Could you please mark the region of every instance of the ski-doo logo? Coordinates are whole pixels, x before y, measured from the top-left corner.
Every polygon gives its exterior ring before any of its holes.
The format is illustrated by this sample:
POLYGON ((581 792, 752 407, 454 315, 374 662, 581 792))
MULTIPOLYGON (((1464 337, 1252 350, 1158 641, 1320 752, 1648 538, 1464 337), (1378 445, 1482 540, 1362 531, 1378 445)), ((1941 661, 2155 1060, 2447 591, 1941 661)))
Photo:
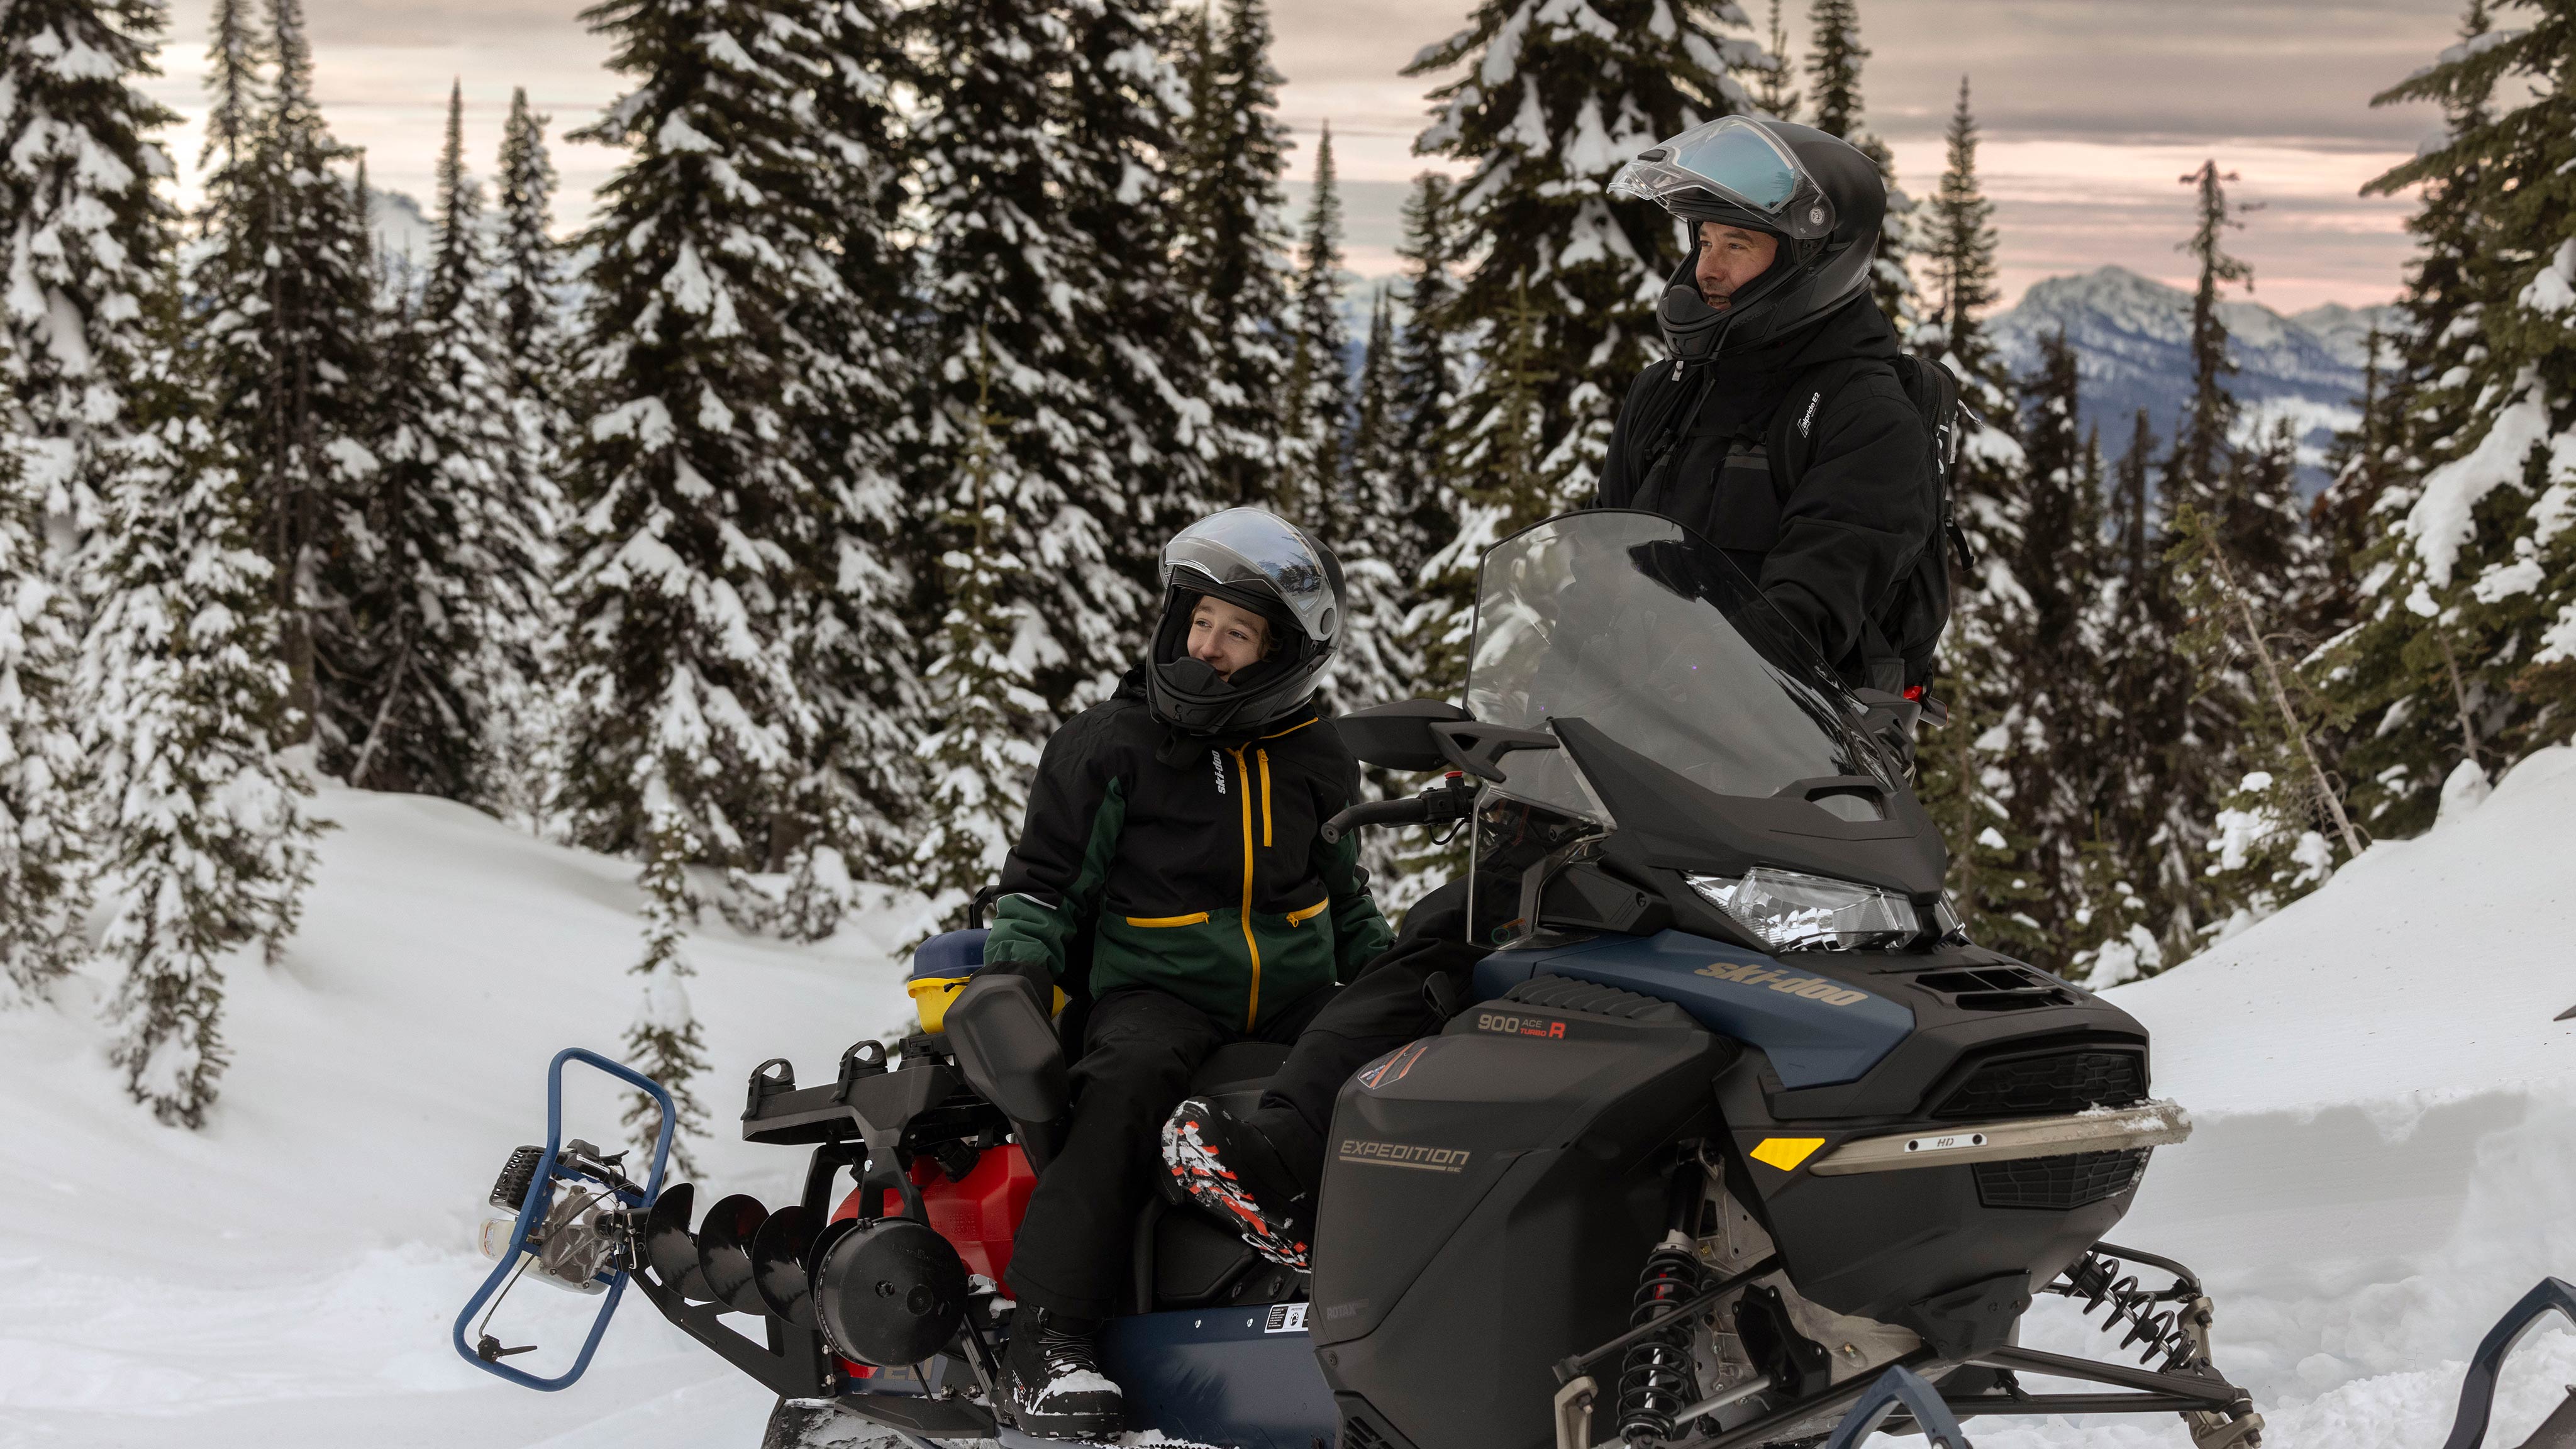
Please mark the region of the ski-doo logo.
POLYGON ((1495 1013, 1478 1013, 1474 1025, 1479 1031, 1530 1038, 1561 1040, 1566 1037, 1566 1023, 1560 1020, 1495 1013))
POLYGON ((1469 1150, 1382 1142, 1354 1138, 1341 1140, 1338 1156, 1341 1161, 1417 1169, 1456 1174, 1462 1172, 1470 1157, 1469 1150))
POLYGON ((1227 794, 1227 779, 1221 755, 1217 751, 1212 749, 1210 755, 1217 793, 1221 796, 1227 794))
POLYGON ((1799 422, 1799 431, 1802 438, 1810 436, 1812 427, 1821 401, 1821 391, 1812 394, 1809 402, 1799 422))
POLYGON ((1696 970, 1700 976, 1750 986, 1766 986, 1771 990, 1837 1007, 1848 1006, 1869 999, 1869 993, 1845 987, 1824 978, 1798 975, 1774 968, 1747 963, 1714 963, 1696 970))

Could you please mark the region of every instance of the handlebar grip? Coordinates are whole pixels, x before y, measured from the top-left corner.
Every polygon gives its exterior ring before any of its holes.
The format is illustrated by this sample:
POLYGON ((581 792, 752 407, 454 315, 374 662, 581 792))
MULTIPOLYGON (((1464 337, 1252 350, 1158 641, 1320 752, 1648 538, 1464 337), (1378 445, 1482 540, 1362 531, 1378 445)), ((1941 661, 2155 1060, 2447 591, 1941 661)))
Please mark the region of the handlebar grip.
POLYGON ((1404 799, 1362 802, 1346 808, 1327 820, 1319 830, 1324 843, 1335 844, 1354 828, 1371 825, 1426 823, 1429 819, 1429 800, 1418 796, 1404 799))

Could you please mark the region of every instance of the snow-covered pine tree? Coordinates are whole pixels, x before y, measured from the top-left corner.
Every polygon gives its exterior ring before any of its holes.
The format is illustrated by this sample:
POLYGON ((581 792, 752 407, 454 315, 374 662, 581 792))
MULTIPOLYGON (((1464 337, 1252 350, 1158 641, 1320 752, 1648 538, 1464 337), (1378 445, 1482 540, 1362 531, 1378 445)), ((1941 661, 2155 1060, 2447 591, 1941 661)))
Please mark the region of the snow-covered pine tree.
MULTIPOLYGON (((510 435, 504 489, 514 498, 545 499, 559 511, 558 459, 569 438, 569 337, 566 325, 563 255, 552 234, 552 201, 558 181, 544 141, 549 118, 533 111, 522 87, 514 90, 497 159, 488 284, 493 300, 510 435)), ((498 681, 488 698, 490 739, 479 794, 506 819, 542 829, 561 766, 560 702, 555 693, 563 635, 559 606, 550 589, 530 617, 511 622, 512 647, 534 663, 526 677, 498 681)), ((543 562, 549 579, 556 572, 553 532, 559 521, 549 517, 543 562)))
MULTIPOLYGON (((1176 244, 1190 229, 1183 196, 1192 172, 1184 141, 1193 123, 1191 85, 1166 53, 1171 29, 1160 0, 1097 0, 1078 12, 1068 89, 1067 140, 1070 164, 1080 179, 1065 214, 1096 257, 1098 312, 1078 324, 1096 337, 1100 359, 1100 403, 1117 432, 1107 443, 1123 469, 1129 511, 1114 543, 1120 568, 1152 588, 1162 544, 1171 533, 1214 510, 1212 474, 1220 450, 1205 380, 1219 361, 1204 302, 1181 286, 1176 244)), ((1206 20, 1203 10, 1183 32, 1195 36, 1206 20)))
POLYGON ((57 582, 58 569, 49 561, 45 501, 31 481, 19 443, 0 445, 0 1002, 40 996, 87 953, 82 929, 89 891, 87 772, 71 690, 79 622, 77 602, 57 582))
MULTIPOLYGON (((2011 380, 1983 329, 1980 312, 1995 300, 1992 216, 1976 175, 1977 136, 1964 82, 1950 126, 1946 170, 1926 215, 1931 269, 1943 284, 1941 308, 1914 336, 1933 347, 1959 381, 1963 398, 1983 421, 1962 438, 1951 485, 1959 523, 1969 541, 1975 567, 1954 582, 1954 613, 1940 650, 1941 692, 1953 719, 1922 751, 1919 794, 1947 828, 1953 903, 1975 938, 2024 955, 2047 946, 2029 906, 2046 892, 2034 879, 2035 839, 2010 761, 2031 745, 2030 684, 2019 656, 2032 627, 2031 599, 2017 572, 2024 559, 2028 498, 2011 380)), ((1856 49, 1856 38, 1844 36, 1844 49, 1856 49)))
POLYGON ((202 1126, 228 1056, 220 1031, 224 956, 256 941, 274 962, 294 927, 315 866, 306 774, 282 758, 274 743, 287 702, 288 672, 278 656, 276 597, 250 530, 251 499, 223 438, 196 415, 207 381, 192 371, 174 279, 165 278, 142 300, 150 338, 133 394, 132 430, 120 445, 82 572, 91 589, 92 624, 82 644, 78 689, 86 750, 98 773, 103 886, 115 903, 99 951, 123 971, 111 1008, 121 1034, 112 1054, 132 1096, 167 1124, 202 1126))
POLYGON ((804 12, 814 28, 806 42, 822 166, 813 225, 836 284, 802 289, 791 323, 807 346, 829 354, 801 428, 826 495, 812 584, 798 601, 797 672, 820 718, 799 786, 771 829, 766 867, 786 879, 772 926, 793 939, 817 939, 836 930, 851 904, 853 870, 881 879, 902 869, 912 845, 905 832, 921 792, 912 752, 919 708, 913 552, 903 540, 908 520, 901 475, 916 364, 905 352, 903 328, 915 304, 908 258, 893 237, 905 198, 906 140, 891 92, 907 69, 893 7, 878 0, 853 0, 804 12))
POLYGON ((1411 581, 1401 566, 1404 520, 1398 501, 1399 447, 1403 422, 1396 389, 1396 337, 1391 296, 1382 288, 1376 295, 1359 384, 1346 475, 1345 506, 1331 524, 1317 530, 1338 553, 1346 579, 1345 631, 1330 683, 1335 706, 1345 709, 1410 697, 1419 668, 1406 645, 1411 581))
POLYGON ((2051 969, 2065 965, 2085 929, 2084 859, 2102 809, 2106 762, 2099 757, 2103 710, 2102 665, 2090 605, 2105 586, 2099 450, 2080 425, 2080 369, 2075 351, 2061 331, 2041 338, 2039 368, 2023 382, 2019 410, 2023 447, 2021 533, 2008 564, 2029 602, 2002 649, 2007 676, 2017 684, 2012 748, 2003 761, 2016 821, 2032 842, 2025 864, 2037 894, 2022 906, 2040 925, 2051 969))
POLYGON ((1212 360, 1200 386, 1212 410, 1211 502, 1221 506, 1272 502, 1281 470, 1279 401, 1289 364, 1287 237, 1279 230, 1288 136, 1275 111, 1281 78, 1269 61, 1271 29, 1265 0, 1231 0, 1222 29, 1214 24, 1213 4, 1183 24, 1190 111, 1182 153, 1175 280, 1200 313, 1212 360))
MULTIPOLYGON (((562 464, 568 512, 561 591, 573 612, 567 649, 567 821, 586 844, 641 855, 647 903, 641 1010, 628 1039, 641 1068, 673 1089, 686 1130, 701 1112, 688 1082, 699 1066, 687 1026, 679 927, 696 908, 683 867, 695 861, 739 870, 768 864, 775 833, 801 822, 822 723, 807 651, 810 599, 836 571, 826 473, 841 460, 815 456, 816 418, 852 383, 839 337, 809 335, 802 324, 831 313, 841 145, 813 100, 823 44, 801 6, 692 0, 612 0, 588 12, 632 88, 580 136, 630 150, 582 244, 591 254, 577 379, 579 428, 562 464)), ((639 1098, 639 1131, 649 1130, 650 1107, 639 1098)))
POLYGON ((1807 62, 1814 127, 1852 142, 1876 162, 1887 191, 1887 210, 1873 264, 1872 294, 1904 343, 1917 347, 1916 332, 1928 323, 1908 261, 1917 249, 1914 237, 1916 202, 1897 184, 1892 149, 1865 128, 1861 83, 1862 66, 1872 53, 1861 43, 1857 0, 1816 0, 1810 9, 1811 39, 1807 62))
POLYGON ((1020 565, 995 579, 997 615, 1013 621, 1018 665, 1050 707, 1041 729, 1105 694, 1134 659, 1154 592, 1128 569, 1128 460, 1115 446, 1098 374, 1101 339, 1085 321, 1104 314, 1106 270, 1093 237, 1074 224, 1067 202, 1082 193, 1083 175, 1064 114, 1073 38, 1052 9, 1033 0, 976 0, 937 14, 923 36, 923 95, 913 143, 921 164, 927 304, 920 354, 937 362, 921 380, 921 447, 911 491, 922 537, 943 557, 966 542, 956 520, 976 515, 969 488, 983 490, 987 549, 1020 565), (965 461, 977 446, 989 446, 988 477, 971 477, 965 461))
POLYGON ((106 462, 128 420, 144 298, 151 290, 174 242, 177 212, 159 183, 173 175, 169 156, 149 134, 179 119, 137 87, 158 73, 152 60, 166 19, 158 0, 23 0, 0 14, 0 90, 10 98, 0 124, 0 238, 5 238, 6 386, 28 449, 22 483, 56 516, 94 527, 106 462))
POLYGON ((1334 167, 1330 122, 1325 122, 1317 144, 1310 202, 1302 230, 1301 261, 1294 288, 1290 362, 1282 395, 1283 484, 1277 501, 1281 512, 1331 541, 1354 538, 1357 521, 1346 475, 1353 398, 1346 360, 1349 338, 1341 314, 1342 209, 1334 167))
POLYGON ((2403 303, 2409 317, 2399 388, 2409 401, 2377 516, 2382 535, 2362 557, 2363 619, 2336 650, 2339 696, 2360 716, 2345 770, 2354 782, 2356 813, 2376 832, 2401 835, 2430 825, 2447 795, 2478 795, 2486 778, 2563 733, 2566 707, 2576 701, 2576 538, 2570 538, 2570 417, 2576 414, 2576 349, 2561 335, 2576 294, 2576 189, 2563 169, 2574 158, 2565 136, 2576 108, 2566 80, 2576 59, 2576 16, 2563 4, 2530 5, 2529 29, 2495 30, 2485 4, 2469 6, 2457 45, 2373 103, 2438 102, 2449 124, 2443 142, 2369 183, 2374 194, 2421 186, 2421 206, 2409 225, 2420 240, 2403 303))
POLYGON ((550 612, 545 550, 554 500, 549 478, 523 475, 506 348, 479 185, 464 168, 461 84, 453 86, 437 173, 436 245, 418 296, 404 301, 374 378, 381 427, 372 450, 380 461, 365 502, 367 552, 350 585, 364 669, 331 692, 344 713, 335 732, 349 752, 348 784, 496 805, 487 787, 511 768, 490 754, 517 732, 495 727, 498 710, 526 699, 536 675, 535 632, 550 612))
POLYGON ((1766 32, 1768 60, 1754 71, 1753 106, 1764 115, 1781 121, 1796 121, 1801 97, 1791 84, 1794 70, 1790 57, 1788 34, 1784 23, 1782 0, 1770 0, 1766 32))
MULTIPOLYGON (((1394 422, 1388 483, 1396 536, 1386 556, 1403 580, 1412 609, 1420 606, 1423 564, 1451 541, 1457 527, 1446 459, 1459 390, 1466 371, 1460 356, 1454 304, 1457 293, 1455 273, 1466 258, 1450 179, 1435 171, 1418 176, 1402 212, 1403 230, 1397 251, 1405 269, 1405 314, 1390 381, 1394 422)), ((1418 632, 1408 615, 1407 636, 1418 632)))
POLYGON ((1607 0, 1572 7, 1553 0, 1481 0, 1459 32, 1419 53, 1406 75, 1464 72, 1434 90, 1433 122, 1415 141, 1416 152, 1455 158, 1475 168, 1456 193, 1457 257, 1473 259, 1444 312, 1450 333, 1488 357, 1453 408, 1446 467, 1463 528, 1429 564, 1434 608, 1422 623, 1428 682, 1437 690, 1457 687, 1475 561, 1501 534, 1579 503, 1591 493, 1621 399, 1639 372, 1661 352, 1651 308, 1681 256, 1679 228, 1658 207, 1613 202, 1605 187, 1620 166, 1657 140, 1751 104, 1737 72, 1757 72, 1770 62, 1735 0, 1607 0))
POLYGON ((337 729, 356 711, 340 687, 364 672, 362 645, 350 632, 346 575, 365 549, 362 502, 378 463, 363 441, 373 429, 364 382, 376 327, 365 221, 340 167, 353 154, 331 136, 316 105, 301 0, 271 0, 265 44, 248 34, 237 2, 218 5, 208 84, 213 96, 200 244, 189 249, 184 284, 197 325, 196 344, 206 352, 204 415, 248 493, 253 544, 268 562, 278 641, 289 675, 286 712, 274 722, 283 741, 317 739, 325 767, 345 771, 354 747, 337 729), (273 67, 266 87, 249 67, 263 58, 273 67))
POLYGON ((1008 505, 995 489, 1004 456, 996 434, 1008 421, 992 411, 992 357, 978 336, 965 362, 977 393, 961 469, 958 511, 946 522, 959 541, 941 560, 946 607, 935 659, 925 676, 937 725, 918 746, 929 776, 911 874, 944 916, 943 929, 964 925, 969 900, 997 878, 1026 818, 1028 796, 1040 757, 1041 722, 1051 713, 1029 672, 1030 655, 1019 643, 1029 627, 1005 600, 1026 562, 996 545, 998 540, 1026 534, 1008 517, 1008 505))

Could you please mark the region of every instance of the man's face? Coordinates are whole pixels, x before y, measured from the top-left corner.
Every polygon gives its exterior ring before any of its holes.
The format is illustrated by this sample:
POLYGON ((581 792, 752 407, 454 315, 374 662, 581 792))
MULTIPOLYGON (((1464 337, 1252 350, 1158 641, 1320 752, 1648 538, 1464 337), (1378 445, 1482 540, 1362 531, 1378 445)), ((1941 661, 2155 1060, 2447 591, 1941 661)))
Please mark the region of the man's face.
POLYGON ((1779 240, 1770 234, 1711 222, 1700 223, 1701 249, 1694 277, 1706 305, 1721 312, 1729 306, 1735 293, 1761 276, 1771 265, 1778 250, 1779 240))
POLYGON ((1202 596, 1192 612, 1187 648, 1188 655, 1209 665, 1223 678, 1231 679, 1232 674, 1261 660, 1266 655, 1269 642, 1267 621, 1259 614, 1212 596, 1202 596))

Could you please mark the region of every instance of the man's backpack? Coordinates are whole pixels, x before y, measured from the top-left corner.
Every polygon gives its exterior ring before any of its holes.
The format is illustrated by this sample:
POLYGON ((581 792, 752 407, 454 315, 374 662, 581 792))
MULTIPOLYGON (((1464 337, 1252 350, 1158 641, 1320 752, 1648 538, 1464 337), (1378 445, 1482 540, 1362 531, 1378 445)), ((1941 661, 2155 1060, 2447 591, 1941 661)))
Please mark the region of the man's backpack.
MULTIPOLYGON (((1956 515, 1953 481, 1961 432, 1979 421, 1963 403, 1955 377, 1943 365, 1908 352, 1887 361, 1925 425, 1935 528, 1883 598, 1871 602, 1862 650, 1870 687, 1918 698, 1930 688, 1935 651, 1951 614, 1955 578, 1974 568, 1975 557, 1956 515)), ((1795 489, 1808 462, 1812 421, 1846 384, 1871 364, 1866 358, 1826 363, 1792 379, 1759 441, 1744 438, 1733 444, 1720 468, 1767 468, 1775 493, 1784 498, 1795 489)), ((1705 386, 1690 381, 1669 387, 1646 416, 1636 475, 1643 479, 1634 506, 1651 509, 1671 485, 1671 469, 1678 464, 1680 438, 1698 412, 1705 386)))

